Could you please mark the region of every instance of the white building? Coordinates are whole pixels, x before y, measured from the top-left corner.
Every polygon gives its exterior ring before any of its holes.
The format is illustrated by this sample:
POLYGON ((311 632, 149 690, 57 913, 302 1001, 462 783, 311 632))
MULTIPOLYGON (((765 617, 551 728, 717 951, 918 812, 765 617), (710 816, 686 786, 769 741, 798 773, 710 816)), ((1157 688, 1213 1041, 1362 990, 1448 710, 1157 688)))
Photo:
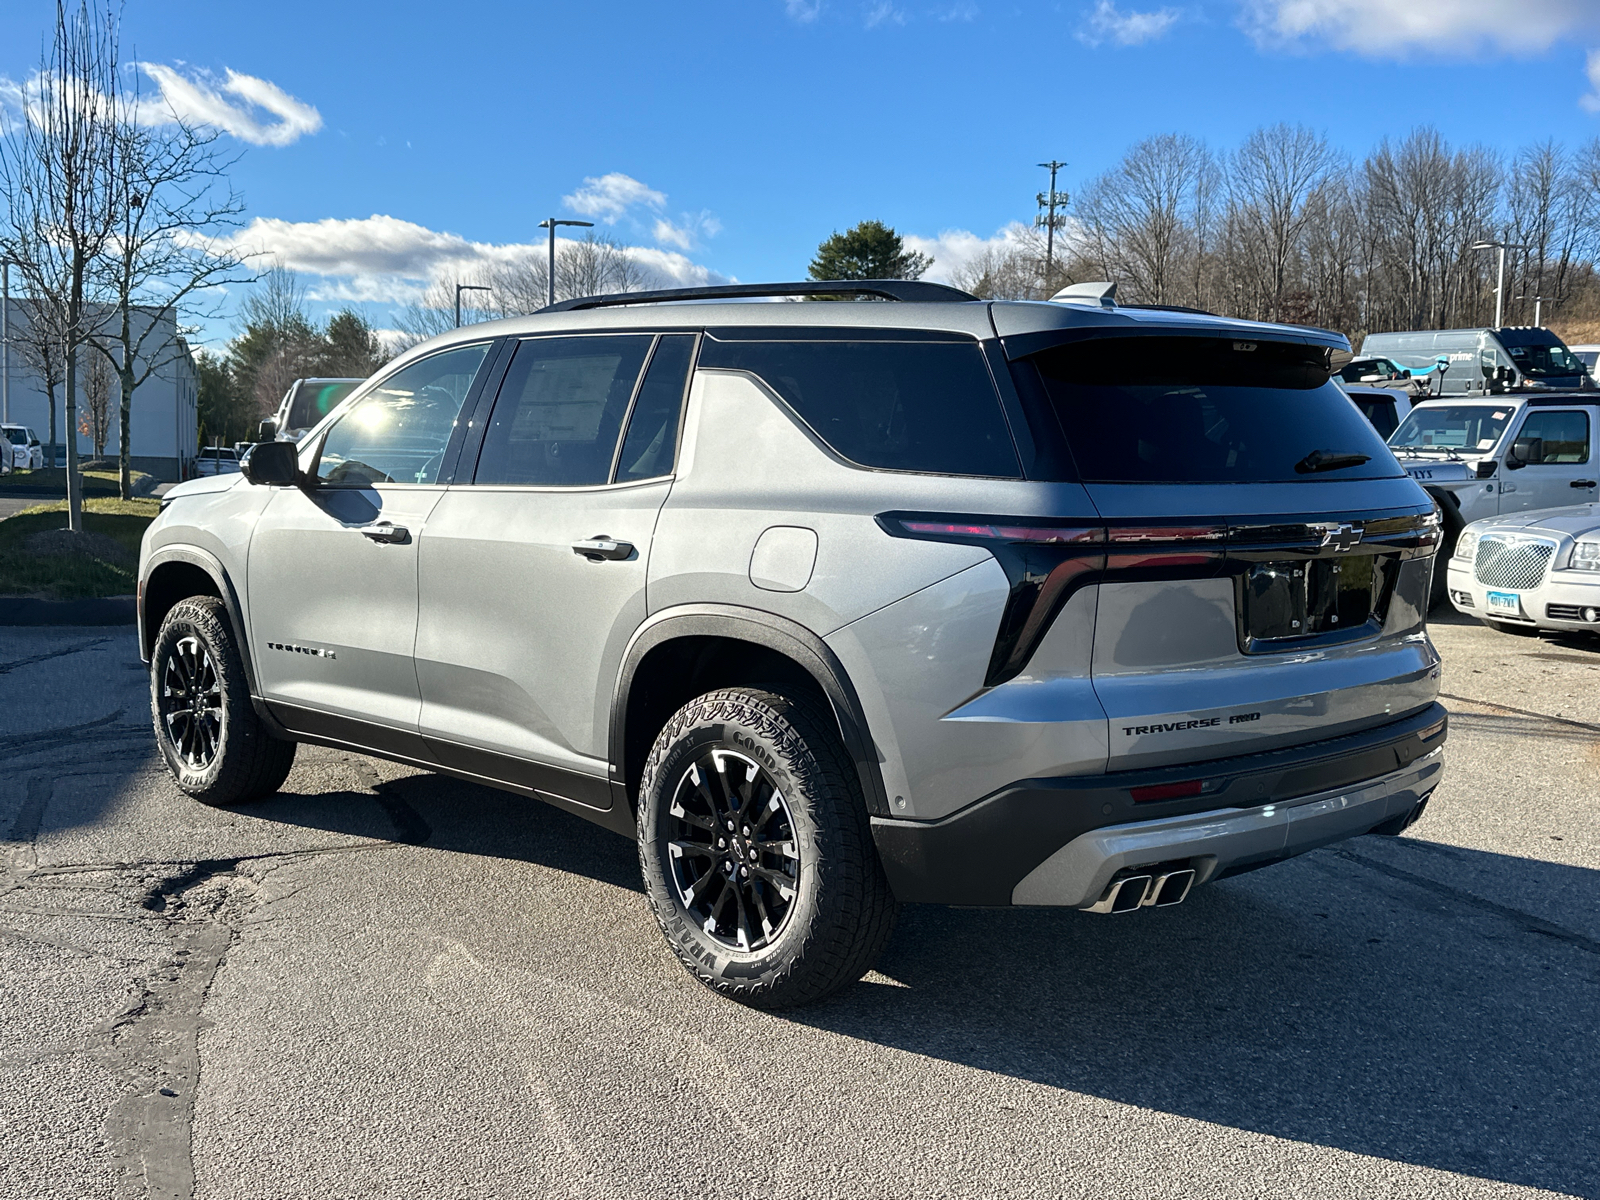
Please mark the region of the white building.
MULTIPOLYGON (((157 308, 135 307, 134 320, 145 325, 154 319, 160 323, 144 342, 150 358, 161 364, 133 394, 130 413, 130 466, 162 480, 175 481, 183 476, 196 455, 198 422, 197 403, 198 380, 193 356, 185 340, 177 333, 174 315, 169 311, 156 318, 157 308)), ((9 389, 7 423, 26 425, 34 430, 45 450, 46 463, 50 461, 50 407, 42 379, 30 369, 20 344, 28 329, 28 302, 13 296, 10 303, 9 389)), ((111 413, 105 449, 107 459, 120 455, 120 386, 113 377, 110 401, 111 413)), ((55 440, 57 466, 64 465, 67 439, 64 389, 57 387, 55 440)), ((84 392, 86 369, 96 351, 86 346, 79 351, 78 402, 80 421, 87 407, 84 392)), ((86 459, 94 453, 93 438, 80 431, 76 434, 79 455, 86 459)))

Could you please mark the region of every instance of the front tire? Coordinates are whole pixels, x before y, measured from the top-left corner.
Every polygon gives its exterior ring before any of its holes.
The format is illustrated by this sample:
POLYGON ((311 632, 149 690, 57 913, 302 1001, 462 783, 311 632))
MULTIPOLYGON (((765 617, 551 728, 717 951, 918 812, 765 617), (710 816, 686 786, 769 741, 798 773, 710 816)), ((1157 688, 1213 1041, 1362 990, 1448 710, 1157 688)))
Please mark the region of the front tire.
POLYGON ((293 766, 296 744, 273 737, 252 706, 239 647, 221 599, 202 595, 179 601, 165 616, 151 655, 151 708, 157 743, 179 788, 204 804, 221 806, 249 802, 277 792, 293 766))
POLYGON ((892 933, 897 908, 873 845, 858 778, 824 709, 808 700, 760 689, 734 688, 707 693, 679 709, 658 736, 645 766, 639 796, 638 843, 647 896, 668 944, 691 975, 723 995, 757 1008, 774 1009, 812 1003, 863 977, 892 933))

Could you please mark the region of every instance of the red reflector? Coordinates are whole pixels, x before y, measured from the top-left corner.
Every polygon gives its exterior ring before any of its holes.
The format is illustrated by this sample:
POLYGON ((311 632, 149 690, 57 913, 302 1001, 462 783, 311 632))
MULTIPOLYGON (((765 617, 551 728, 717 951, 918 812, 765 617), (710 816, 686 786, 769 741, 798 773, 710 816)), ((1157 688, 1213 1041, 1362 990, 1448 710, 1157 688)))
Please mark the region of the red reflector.
POLYGON ((1132 799, 1136 802, 1143 802, 1181 798, 1201 795, 1203 788, 1203 780, 1195 780, 1176 783, 1131 788, 1132 799))

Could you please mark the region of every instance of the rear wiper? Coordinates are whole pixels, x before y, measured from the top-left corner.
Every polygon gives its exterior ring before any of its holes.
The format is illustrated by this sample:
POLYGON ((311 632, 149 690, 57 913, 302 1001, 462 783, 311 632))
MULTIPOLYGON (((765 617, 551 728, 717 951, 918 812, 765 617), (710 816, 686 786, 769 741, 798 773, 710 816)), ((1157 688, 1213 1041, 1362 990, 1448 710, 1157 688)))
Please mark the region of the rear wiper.
POLYGON ((1371 456, 1361 453, 1314 450, 1294 466, 1297 473, 1314 473, 1359 466, 1369 461, 1371 456))

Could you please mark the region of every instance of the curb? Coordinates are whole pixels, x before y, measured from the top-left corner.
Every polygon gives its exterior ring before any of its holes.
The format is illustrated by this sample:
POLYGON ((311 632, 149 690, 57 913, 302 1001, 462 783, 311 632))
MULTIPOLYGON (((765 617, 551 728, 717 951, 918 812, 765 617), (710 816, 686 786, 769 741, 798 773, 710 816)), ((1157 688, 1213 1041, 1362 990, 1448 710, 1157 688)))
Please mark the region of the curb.
POLYGON ((65 600, 48 600, 24 597, 0 597, 0 626, 102 626, 135 624, 137 619, 135 596, 65 600))

